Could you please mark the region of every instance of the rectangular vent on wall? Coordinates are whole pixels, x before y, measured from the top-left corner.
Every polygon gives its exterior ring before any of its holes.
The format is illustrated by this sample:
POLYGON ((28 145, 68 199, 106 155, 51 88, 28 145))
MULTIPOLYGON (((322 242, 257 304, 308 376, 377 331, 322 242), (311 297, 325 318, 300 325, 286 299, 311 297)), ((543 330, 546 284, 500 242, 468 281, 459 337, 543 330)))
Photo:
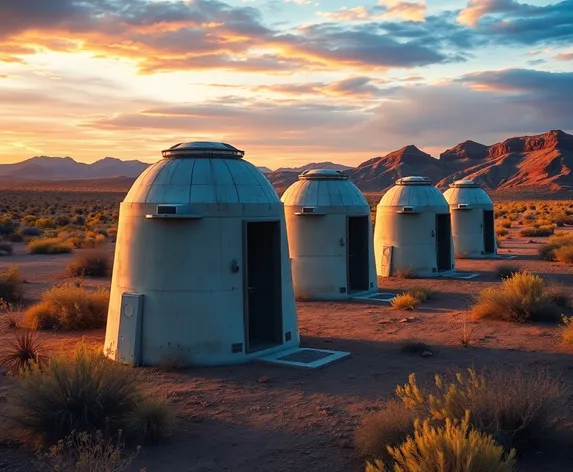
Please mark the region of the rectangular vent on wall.
POLYGON ((177 207, 172 205, 161 205, 157 206, 157 214, 177 214, 177 207))

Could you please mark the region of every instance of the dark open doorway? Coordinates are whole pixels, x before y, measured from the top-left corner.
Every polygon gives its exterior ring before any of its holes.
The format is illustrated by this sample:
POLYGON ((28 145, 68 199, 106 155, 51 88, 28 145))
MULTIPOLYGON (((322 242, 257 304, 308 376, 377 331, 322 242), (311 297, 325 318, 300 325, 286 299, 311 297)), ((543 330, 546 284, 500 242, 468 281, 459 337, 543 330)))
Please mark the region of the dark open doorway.
POLYGON ((451 219, 449 214, 438 214, 436 217, 436 243, 438 272, 452 270, 451 249, 451 219))
POLYGON ((489 210, 485 210, 483 213, 484 220, 483 223, 484 251, 485 254, 490 254, 495 252, 495 222, 494 211, 489 210))
POLYGON ((369 290, 369 216, 360 216, 358 217, 348 217, 347 257, 348 261, 348 292, 364 291, 369 290))
POLYGON ((245 313, 245 323, 246 353, 268 348, 282 343, 282 286, 280 221, 266 221, 264 222, 246 222, 244 232, 244 259, 245 313))

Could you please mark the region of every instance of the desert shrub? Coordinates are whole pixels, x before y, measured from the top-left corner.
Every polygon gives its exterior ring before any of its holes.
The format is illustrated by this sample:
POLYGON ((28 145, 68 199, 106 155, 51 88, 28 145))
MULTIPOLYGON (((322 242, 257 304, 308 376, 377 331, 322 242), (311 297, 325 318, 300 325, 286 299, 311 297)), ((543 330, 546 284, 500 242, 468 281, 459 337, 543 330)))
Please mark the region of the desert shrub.
POLYGON ((411 267, 407 267, 396 270, 395 275, 395 277, 408 279, 415 278, 417 274, 416 274, 415 270, 411 267))
POLYGON ((516 264, 505 263, 507 264, 501 264, 495 267, 495 272, 498 278, 503 279, 510 278, 521 270, 520 266, 516 264))
POLYGON ((504 228, 497 228, 496 231, 496 235, 499 237, 507 236, 509 233, 510 232, 506 229, 504 228))
POLYGON ((85 432, 78 433, 73 430, 70 435, 59 441, 46 452, 37 453, 37 459, 34 464, 38 472, 122 472, 127 470, 139 452, 139 448, 132 454, 124 456, 124 444, 122 432, 118 433, 117 438, 106 438, 99 430, 92 434, 85 432))
POLYGON ((519 235, 522 237, 547 237, 552 235, 554 231, 551 227, 543 226, 538 228, 530 227, 524 228, 519 231, 519 235))
POLYGON ((562 337, 563 335, 563 341, 568 344, 573 344, 573 317, 562 316, 562 320, 564 325, 563 330, 562 337))
MULTIPOLYGON (((59 354, 50 359, 43 371, 35 367, 21 375, 19 387, 14 390, 15 415, 13 419, 31 436, 52 443, 69 435, 75 430, 92 434, 101 431, 107 434, 121 429, 128 437, 133 432, 129 430, 129 420, 140 405, 149 400, 150 394, 142 388, 142 383, 135 370, 109 360, 101 353, 90 349, 80 342, 72 358, 59 354)), ((153 426, 153 432, 167 431, 171 417, 163 415, 157 408, 152 420, 162 424, 153 426)))
POLYGON ((401 310, 414 310, 421 303, 419 299, 414 296, 410 294, 405 293, 396 296, 390 303, 393 308, 401 310))
POLYGON ((482 291, 476 298, 476 302, 472 309, 472 314, 475 318, 494 319, 517 322, 544 321, 555 321, 559 319, 560 313, 541 277, 524 271, 503 280, 501 287, 489 288, 482 291))
POLYGON ((432 347, 422 341, 416 340, 406 340, 401 346, 400 350, 404 353, 416 355, 419 355, 425 352, 431 352, 432 347))
POLYGON ((370 458, 386 459, 390 457, 387 448, 388 446, 395 447, 402 443, 414 430, 414 421, 419 417, 418 412, 413 409, 405 408, 403 402, 393 399, 385 403, 379 411, 367 415, 356 430, 355 435, 355 443, 362 456, 370 458))
POLYGON ((416 410, 421 417, 427 417, 439 421, 463 417, 466 411, 470 411, 470 423, 476 429, 492 436, 508 450, 514 448, 519 452, 526 452, 533 446, 553 446, 561 441, 566 442, 571 440, 572 426, 568 414, 569 393, 562 381, 551 377, 545 370, 530 371, 516 370, 507 372, 497 369, 479 374, 472 369, 468 369, 467 374, 457 373, 453 379, 449 381, 439 376, 435 377, 435 390, 429 394, 418 386, 414 374, 410 375, 408 384, 397 387, 397 393, 406 408, 416 410))
POLYGON ((85 219, 85 217, 81 215, 76 215, 71 219, 71 223, 75 225, 82 226, 84 226, 86 222, 85 219))
POLYGON ((21 220, 24 225, 29 226, 33 226, 35 223, 37 219, 37 217, 33 215, 26 215, 21 220))
POLYGON ((4 271, 0 271, 0 300, 2 300, 9 303, 22 301, 23 296, 22 283, 23 283, 18 266, 12 266, 4 271))
POLYGON ((66 226, 69 224, 70 224, 70 218, 66 215, 59 215, 54 219, 54 223, 57 227, 61 227, 66 226))
POLYGON ((541 259, 549 261, 555 261, 555 252, 560 246, 554 243, 548 243, 550 244, 545 244, 539 248, 538 252, 541 258, 541 259))
POLYGON ((431 299, 435 296, 435 292, 429 287, 419 286, 410 288, 406 293, 413 296, 421 302, 421 303, 427 300, 431 299))
POLYGON ((564 287, 559 284, 553 284, 547 289, 554 303, 559 307, 566 308, 571 306, 571 297, 564 287))
POLYGON ((111 265, 108 253, 100 250, 94 250, 77 255, 68 265, 67 270, 70 275, 77 277, 101 277, 109 275, 111 265))
POLYGON ((566 263, 573 263, 573 245, 565 245, 555 249, 554 254, 555 260, 566 263))
POLYGON ((3 217, 5 218, 0 218, 0 235, 4 235, 5 236, 11 234, 15 231, 17 227, 17 223, 10 218, 8 217, 3 217))
POLYGON ((6 367, 11 374, 15 375, 25 370, 29 369, 35 364, 41 367, 44 365, 47 358, 43 353, 42 343, 38 338, 37 333, 31 330, 24 330, 16 333, 14 338, 4 345, 0 354, 0 367, 6 367))
MULTIPOLYGON (((393 461, 393 472, 511 472, 515 470, 515 451, 510 452, 506 457, 503 448, 491 436, 470 428, 469 411, 461 421, 448 419, 441 426, 433 426, 430 420, 416 420, 413 435, 408 437, 404 443, 396 447, 390 447, 389 452, 393 461)), ((377 461, 373 464, 367 464, 366 472, 385 472, 383 461, 377 461)))
POLYGON ((13 245, 8 242, 6 242, 0 241, 0 256, 5 255, 9 255, 13 254, 13 245))
POLYGON ((72 252, 72 245, 68 241, 64 241, 56 237, 57 238, 43 238, 32 240, 28 245, 28 249, 30 253, 35 254, 59 254, 68 253, 72 252))
POLYGON ((508 229, 511 228, 512 224, 511 221, 507 220, 506 220, 499 222, 500 227, 508 229))
POLYGON ((56 228, 56 224, 52 218, 41 218, 37 220, 36 219, 35 225, 37 228, 44 229, 52 229, 56 228))
POLYGON ((139 400, 133 409, 127 415, 125 424, 130 436, 134 438, 140 444, 144 444, 150 442, 156 442, 168 436, 173 426, 174 420, 170 407, 160 398, 152 397, 148 396, 139 400))
POLYGON ((42 235, 42 230, 38 228, 34 227, 24 227, 20 228, 19 233, 22 237, 37 237, 42 235))
POLYGON ((70 285, 62 285, 50 289, 43 293, 40 302, 30 307, 24 314, 24 324, 29 327, 40 329, 65 329, 69 330, 86 329, 95 329, 105 326, 109 301, 109 293, 106 289, 90 292, 81 287, 70 285))

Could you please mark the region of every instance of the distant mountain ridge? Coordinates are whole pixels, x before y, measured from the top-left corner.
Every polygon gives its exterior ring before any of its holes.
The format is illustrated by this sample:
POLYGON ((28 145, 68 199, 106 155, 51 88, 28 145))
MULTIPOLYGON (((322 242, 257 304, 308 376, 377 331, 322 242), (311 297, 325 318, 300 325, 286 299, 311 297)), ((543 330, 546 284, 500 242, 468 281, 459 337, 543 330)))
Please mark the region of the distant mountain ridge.
MULTIPOLYGON (((267 167, 258 167, 278 190, 283 190, 297 180, 300 173, 308 169, 328 168, 343 171, 362 191, 379 192, 391 187, 398 178, 410 175, 428 176, 439 188, 445 188, 454 181, 464 178, 472 178, 485 188, 491 190, 513 190, 517 191, 540 190, 573 190, 573 135, 560 130, 552 130, 540 135, 516 137, 489 146, 469 140, 463 142, 441 153, 440 158, 434 158, 413 145, 409 145, 385 155, 372 158, 355 167, 351 167, 330 162, 311 163, 298 167, 284 167, 273 171, 267 167)), ((0 181, 14 180, 47 182, 54 181, 95 181, 99 179, 124 178, 124 182, 135 179, 149 164, 137 160, 123 161, 115 158, 107 157, 91 164, 79 163, 69 157, 62 158, 39 156, 14 164, 0 164, 0 181)))

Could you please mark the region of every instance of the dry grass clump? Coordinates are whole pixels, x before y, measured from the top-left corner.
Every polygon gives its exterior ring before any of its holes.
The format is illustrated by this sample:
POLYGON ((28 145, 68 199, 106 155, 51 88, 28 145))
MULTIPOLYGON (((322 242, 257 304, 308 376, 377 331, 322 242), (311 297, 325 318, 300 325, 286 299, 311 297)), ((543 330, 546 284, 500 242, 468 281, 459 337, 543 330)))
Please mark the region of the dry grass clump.
POLYGON ((6 367, 11 375, 16 375, 25 370, 29 370, 33 364, 42 367, 48 358, 43 354, 43 347, 41 342, 38 338, 37 333, 31 330, 25 330, 15 334, 15 337, 2 347, 0 354, 0 367, 6 367))
MULTIPOLYGON (((564 247, 568 247, 573 246, 573 236, 562 233, 560 233, 550 238, 548 244, 542 246, 539 250, 540 257, 545 260, 552 261, 557 260, 556 251, 564 247)), ((560 256, 564 259, 566 259, 569 251, 563 251, 562 256, 560 256)))
POLYGON ((68 241, 64 241, 57 237, 55 238, 42 238, 33 240, 28 243, 28 249, 31 254, 58 254, 69 253, 73 250, 72 246, 68 241))
POLYGON ((12 266, 6 270, 0 272, 0 300, 9 303, 22 301, 23 297, 23 293, 22 286, 23 280, 20 275, 19 266, 12 266))
POLYGON ((507 229, 503 228, 497 228, 496 231, 496 235, 499 237, 503 237, 508 235, 509 233, 509 231, 507 229))
POLYGON ((393 463, 393 468, 386 469, 383 462, 378 460, 373 463, 367 463, 366 472, 384 472, 389 469, 398 472, 511 472, 516 471, 515 451, 511 451, 506 456, 503 449, 491 436, 475 430, 469 426, 469 411, 462 421, 447 419, 442 426, 434 426, 429 419, 422 421, 416 419, 413 435, 408 437, 404 443, 396 447, 388 447, 393 463))
POLYGON ((99 431, 106 433, 121 430, 128 436, 144 434, 143 440, 156 439, 162 434, 169 430, 172 418, 167 412, 167 407, 161 408, 155 407, 150 414, 148 407, 143 413, 138 412, 142 405, 147 405, 152 401, 159 406, 160 400, 151 400, 135 370, 117 363, 111 362, 101 353, 90 349, 79 342, 71 359, 63 354, 53 357, 42 371, 35 367, 21 375, 19 385, 14 389, 13 398, 15 411, 13 419, 30 437, 49 443, 53 443, 70 435, 75 431, 93 434, 99 431), (129 429, 134 425, 132 417, 141 418, 153 423, 145 428, 138 426, 137 430, 129 429))
POLYGON ((489 288, 482 291, 476 298, 476 302, 472 309, 472 315, 478 319, 495 319, 522 323, 533 321, 557 321, 560 317, 560 312, 542 278, 531 273, 523 271, 503 280, 501 287, 489 288))
MULTIPOLYGON (((466 373, 460 372, 449 378, 436 375, 434 387, 426 390, 418 386, 414 373, 410 375, 408 383, 397 388, 396 393, 401 402, 395 401, 385 403, 380 411, 365 418, 355 434, 356 444, 363 455, 370 459, 381 459, 389 465, 393 463, 395 471, 466 471, 464 467, 440 469, 411 467, 403 469, 395 467, 401 463, 400 455, 394 453, 405 436, 415 437, 420 430, 416 420, 434 428, 447 428, 448 423, 455 426, 461 418, 467 427, 465 434, 459 438, 461 442, 470 437, 470 431, 476 431, 483 435, 488 435, 504 448, 498 449, 497 459, 501 459, 503 449, 514 459, 510 451, 514 449, 519 453, 526 453, 536 447, 541 448, 570 443, 573 429, 568 413, 569 393, 560 379, 552 378, 545 370, 531 371, 520 370, 506 371, 495 369, 478 373, 471 368, 466 373)), ((419 457, 429 457, 445 452, 438 447, 434 452, 429 449, 419 457)), ((497 470, 485 468, 476 470, 497 470)))
POLYGON ((37 458, 34 464, 38 472, 65 472, 69 471, 80 472, 123 472, 127 470, 139 452, 139 447, 130 455, 124 455, 124 443, 121 430, 114 439, 105 438, 101 431, 96 431, 93 435, 86 432, 77 433, 73 430, 70 435, 59 441, 46 452, 38 453, 37 458))
POLYGON ((562 332, 563 341, 568 344, 573 344, 573 317, 569 317, 563 316, 562 319, 564 325, 563 334, 562 332))
POLYGON ((413 295, 408 293, 398 295, 392 299, 391 304, 392 308, 400 310, 413 310, 421 304, 420 300, 413 295))
POLYGON ((433 298, 436 292, 429 287, 421 286, 417 286, 410 289, 406 293, 413 296, 421 302, 421 303, 428 300, 433 298))
POLYGON ((111 265, 109 254, 107 252, 100 250, 91 250, 78 255, 67 265, 67 270, 70 275, 76 277, 102 277, 110 275, 111 265))
POLYGON ((533 227, 528 227, 524 228, 519 231, 519 237, 546 237, 550 236, 554 233, 554 229, 548 226, 541 226, 537 228, 533 227))
POLYGON ((81 287, 68 284, 51 288, 42 294, 41 302, 30 307, 24 314, 24 324, 29 327, 40 329, 64 329, 68 330, 95 329, 105 326, 109 301, 109 291, 103 290, 91 292, 81 287))
POLYGON ((497 277, 502 280, 511 277, 517 273, 521 271, 520 265, 508 263, 503 263, 505 264, 500 264, 496 266, 495 271, 497 277))
POLYGON ((570 264, 573 263, 573 245, 565 245, 555 249, 554 254, 555 259, 559 262, 568 263, 570 264))

